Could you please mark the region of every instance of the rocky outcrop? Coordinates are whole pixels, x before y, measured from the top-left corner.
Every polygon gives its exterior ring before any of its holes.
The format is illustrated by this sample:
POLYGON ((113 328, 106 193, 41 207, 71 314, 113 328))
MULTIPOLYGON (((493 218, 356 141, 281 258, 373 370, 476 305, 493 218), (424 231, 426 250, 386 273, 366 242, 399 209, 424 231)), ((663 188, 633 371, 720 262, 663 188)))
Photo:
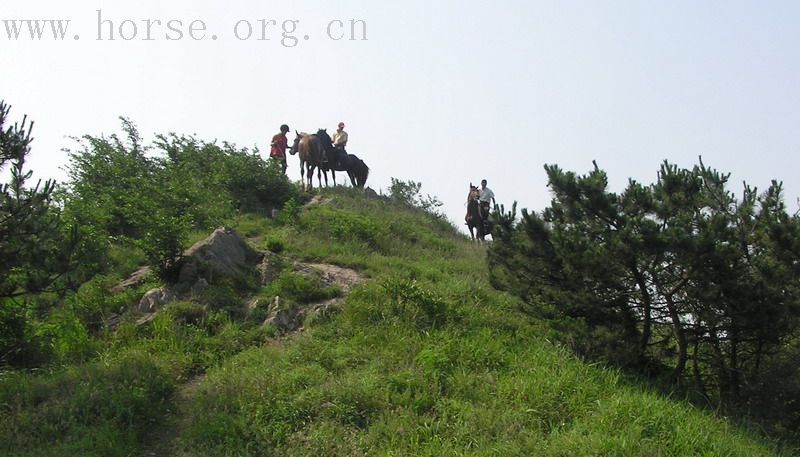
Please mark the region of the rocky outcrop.
MULTIPOLYGON (((333 265, 290 262, 278 255, 268 252, 262 253, 252 249, 242 237, 230 228, 221 228, 216 230, 207 238, 195 244, 184 252, 180 265, 178 280, 175 284, 150 290, 142 297, 137 306, 138 311, 144 314, 136 324, 142 325, 150 322, 161 308, 168 303, 200 293, 216 280, 242 274, 258 276, 262 284, 267 284, 276 278, 285 267, 289 266, 299 273, 313 278, 329 286, 337 286, 346 294, 352 286, 364 280, 356 271, 333 265)), ((274 326, 279 333, 288 333, 302 329, 307 319, 332 313, 338 310, 335 299, 314 303, 293 304, 283 303, 279 297, 262 297, 270 302, 264 324, 274 326)), ((259 298, 255 297, 247 304, 245 312, 250 316, 259 305, 259 298)), ((145 272, 141 271, 122 284, 138 284, 144 277, 145 272)))
POLYGON ((275 297, 271 306, 269 315, 262 324, 272 326, 280 333, 287 333, 295 331, 302 330, 305 321, 308 316, 312 316, 333 313, 338 311, 338 307, 335 299, 327 300, 321 303, 303 306, 299 305, 291 306, 284 306, 279 297, 275 297))
POLYGON ((151 270, 149 266, 145 266, 140 268, 130 275, 126 280, 122 281, 111 288, 112 293, 117 293, 122 291, 128 288, 134 287, 142 284, 146 281, 151 277, 151 270))
POLYGON ((176 300, 177 298, 176 294, 167 288, 158 288, 156 289, 152 289, 144 294, 144 295, 140 300, 138 306, 139 311, 146 313, 151 313, 156 311, 166 304, 176 300))
POLYGON ((192 287, 201 277, 210 283, 217 277, 233 276, 249 271, 259 263, 263 255, 251 248, 241 236, 232 229, 224 227, 216 230, 207 238, 196 243, 183 253, 178 278, 178 285, 192 287))
MULTIPOLYGON (((145 293, 138 304, 138 310, 144 313, 154 313, 168 303, 174 301, 187 294, 198 294, 216 279, 242 274, 255 274, 255 269, 264 255, 252 249, 239 234, 230 228, 224 227, 216 230, 207 238, 196 243, 183 253, 179 266, 178 280, 175 284, 151 290, 145 293)), ((143 269, 115 287, 122 288, 141 283, 150 271, 143 269)))
POLYGON ((375 199, 380 198, 379 194, 376 191, 369 187, 365 187, 364 192, 365 196, 370 199, 375 199))

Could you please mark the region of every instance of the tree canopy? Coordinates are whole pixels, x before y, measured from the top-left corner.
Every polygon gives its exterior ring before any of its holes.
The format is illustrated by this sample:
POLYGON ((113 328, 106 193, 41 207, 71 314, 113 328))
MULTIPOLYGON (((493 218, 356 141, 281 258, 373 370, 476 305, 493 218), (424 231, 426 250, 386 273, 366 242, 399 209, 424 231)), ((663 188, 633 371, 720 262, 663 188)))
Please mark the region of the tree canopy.
MULTIPOLYGON (((597 167, 583 177, 550 164, 545 166, 553 198, 550 206, 540 213, 523 212, 516 220, 516 208, 498 215, 494 242, 488 254, 493 285, 514 292, 525 300, 530 312, 546 317, 579 352, 590 357, 599 357, 644 374, 662 377, 722 405, 761 406, 762 412, 790 407, 775 398, 776 390, 797 389, 797 369, 787 371, 787 360, 796 357, 800 297, 800 219, 788 214, 782 198, 781 183, 774 182, 762 193, 746 184, 739 199, 728 189, 728 176, 701 163, 688 170, 664 161, 654 184, 644 185, 632 180, 621 194, 609 191, 607 174, 597 167), (787 374, 782 383, 774 379, 775 372, 787 374)), ((794 405, 794 421, 799 419, 798 405, 794 405)))

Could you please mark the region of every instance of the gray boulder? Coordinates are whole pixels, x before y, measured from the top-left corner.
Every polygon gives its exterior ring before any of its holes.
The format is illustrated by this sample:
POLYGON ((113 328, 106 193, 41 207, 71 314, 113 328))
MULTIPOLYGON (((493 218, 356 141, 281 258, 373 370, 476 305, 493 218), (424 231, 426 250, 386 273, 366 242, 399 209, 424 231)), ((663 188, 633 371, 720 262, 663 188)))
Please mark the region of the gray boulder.
POLYGON ((229 277, 250 270, 261 261, 262 255, 250 247, 238 233, 227 227, 216 229, 207 239, 198 242, 184 252, 178 277, 178 285, 192 287, 201 277, 211 283, 216 276, 229 277))
POLYGON ((140 300, 138 306, 139 311, 146 313, 153 313, 168 303, 176 300, 176 295, 168 289, 164 288, 159 288, 155 289, 152 289, 144 294, 144 295, 140 300))

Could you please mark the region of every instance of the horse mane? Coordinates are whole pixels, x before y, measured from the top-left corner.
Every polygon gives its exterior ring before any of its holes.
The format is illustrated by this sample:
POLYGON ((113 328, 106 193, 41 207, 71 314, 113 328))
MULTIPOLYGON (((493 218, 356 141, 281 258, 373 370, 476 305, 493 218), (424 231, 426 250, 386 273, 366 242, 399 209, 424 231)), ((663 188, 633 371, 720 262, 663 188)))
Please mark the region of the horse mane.
POLYGON ((326 149, 330 149, 334 147, 333 146, 332 140, 330 136, 327 132, 326 129, 318 129, 316 136, 320 138, 323 142, 326 149))

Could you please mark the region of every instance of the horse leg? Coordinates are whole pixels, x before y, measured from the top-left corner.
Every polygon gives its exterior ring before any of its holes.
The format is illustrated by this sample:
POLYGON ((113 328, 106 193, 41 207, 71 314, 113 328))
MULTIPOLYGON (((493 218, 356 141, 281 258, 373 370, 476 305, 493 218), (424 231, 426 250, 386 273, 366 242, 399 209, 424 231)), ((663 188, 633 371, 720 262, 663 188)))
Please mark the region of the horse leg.
POLYGON ((303 191, 306 191, 305 172, 305 164, 301 159, 300 164, 301 178, 301 182, 303 187, 303 191))
POLYGON ((354 188, 357 187, 355 177, 353 171, 352 172, 349 168, 347 171, 347 172, 352 185, 354 188))
POLYGON ((307 180, 308 186, 307 191, 311 191, 313 188, 313 177, 314 167, 315 166, 308 162, 307 167, 307 180))

